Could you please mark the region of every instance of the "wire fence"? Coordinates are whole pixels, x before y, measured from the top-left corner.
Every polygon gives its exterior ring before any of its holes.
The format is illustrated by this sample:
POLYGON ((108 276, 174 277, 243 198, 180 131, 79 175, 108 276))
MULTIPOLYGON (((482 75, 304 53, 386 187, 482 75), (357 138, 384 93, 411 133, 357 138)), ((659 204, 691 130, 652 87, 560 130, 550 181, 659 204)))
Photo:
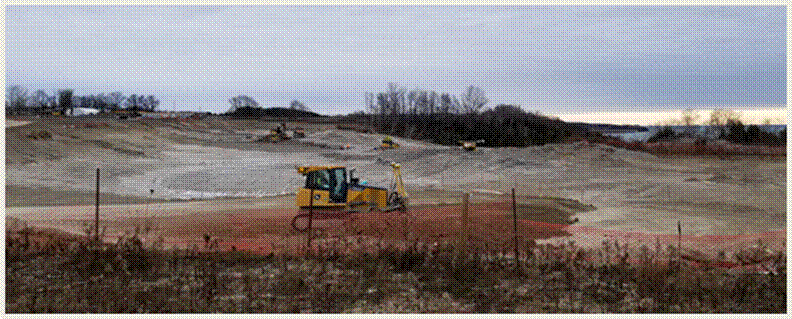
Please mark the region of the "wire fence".
MULTIPOLYGON (((294 254, 324 251, 334 251, 341 254, 368 249, 426 249, 450 246, 465 252, 513 259, 520 262, 529 262, 534 258, 560 258, 569 262, 608 263, 626 262, 633 263, 645 262, 648 252, 656 259, 674 260, 709 267, 770 269, 785 262, 784 245, 786 235, 784 230, 742 235, 686 235, 682 226, 677 234, 654 234, 576 225, 571 211, 535 204, 539 200, 551 201, 561 206, 585 211, 588 207, 574 201, 555 198, 533 198, 515 193, 473 202, 469 194, 463 194, 459 204, 433 205, 414 205, 405 213, 400 212, 348 214, 337 218, 322 219, 320 214, 311 219, 310 231, 298 231, 289 226, 289 219, 297 212, 273 209, 265 211, 252 209, 187 220, 182 216, 139 218, 126 223, 110 219, 85 220, 82 227, 87 239, 99 235, 100 241, 112 244, 134 238, 166 247, 199 251, 237 250, 263 254, 294 254)), ((7 237, 32 245, 47 238, 31 239, 31 227, 7 228, 7 237)))

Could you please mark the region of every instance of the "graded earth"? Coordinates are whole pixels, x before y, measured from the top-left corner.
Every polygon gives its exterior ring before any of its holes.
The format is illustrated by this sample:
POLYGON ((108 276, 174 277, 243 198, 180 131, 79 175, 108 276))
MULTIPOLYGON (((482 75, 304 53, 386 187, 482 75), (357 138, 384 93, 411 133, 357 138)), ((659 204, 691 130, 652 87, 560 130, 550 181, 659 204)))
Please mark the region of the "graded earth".
POLYGON ((411 196, 411 209, 418 224, 428 226, 442 222, 451 234, 458 227, 463 192, 471 193, 474 214, 510 215, 511 208, 498 203, 511 203, 511 189, 515 187, 523 220, 564 226, 563 231, 534 237, 549 242, 575 242, 594 247, 611 238, 652 244, 677 240, 679 222, 683 240, 699 251, 731 250, 760 241, 772 249, 785 248, 786 196, 786 157, 761 156, 701 156, 663 157, 585 142, 518 148, 479 148, 472 152, 453 147, 394 137, 401 149, 377 149, 383 136, 338 129, 335 122, 285 122, 287 128, 302 127, 307 137, 275 143, 262 142, 260 138, 281 123, 211 116, 201 119, 152 119, 128 120, 75 118, 9 119, 6 125, 6 228, 24 223, 82 234, 94 217, 95 168, 101 168, 101 218, 107 238, 132 232, 135 227, 147 227, 149 237, 162 237, 167 245, 200 245, 204 233, 227 243, 248 242, 262 250, 275 249, 271 238, 295 236, 287 222, 296 214, 293 193, 305 183, 295 165, 334 164, 357 168, 356 175, 370 184, 388 187, 392 175, 388 162, 401 162, 405 183, 411 196))

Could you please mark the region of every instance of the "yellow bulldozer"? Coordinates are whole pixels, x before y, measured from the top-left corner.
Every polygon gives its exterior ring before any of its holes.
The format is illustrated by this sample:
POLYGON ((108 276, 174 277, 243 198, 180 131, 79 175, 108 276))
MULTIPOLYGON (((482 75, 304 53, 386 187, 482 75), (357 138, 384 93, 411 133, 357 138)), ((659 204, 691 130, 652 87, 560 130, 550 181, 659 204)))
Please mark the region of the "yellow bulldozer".
POLYGON ((345 166, 328 165, 324 166, 303 166, 297 167, 298 172, 306 177, 305 185, 297 191, 295 203, 301 212, 294 217, 291 224, 293 228, 299 231, 306 231, 310 222, 319 220, 336 219, 346 219, 352 215, 364 213, 386 213, 393 212, 406 213, 409 197, 403 183, 399 163, 390 163, 393 170, 393 178, 390 189, 367 185, 354 176, 355 168, 348 171, 345 166))
POLYGON ((389 136, 387 136, 382 139, 381 143, 380 148, 387 149, 392 149, 399 148, 401 145, 393 141, 393 139, 389 136))
POLYGON ((263 136, 259 141, 262 142, 276 143, 282 141, 288 140, 290 138, 286 133, 286 127, 284 122, 275 128, 270 130, 269 134, 263 136))

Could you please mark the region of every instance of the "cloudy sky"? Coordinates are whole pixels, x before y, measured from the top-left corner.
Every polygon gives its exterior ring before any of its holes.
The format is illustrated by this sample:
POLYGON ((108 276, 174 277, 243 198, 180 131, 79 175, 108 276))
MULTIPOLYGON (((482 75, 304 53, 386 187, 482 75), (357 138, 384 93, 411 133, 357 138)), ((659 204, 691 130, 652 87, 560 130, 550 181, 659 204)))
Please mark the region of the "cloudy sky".
POLYGON ((286 106, 295 98, 319 113, 338 114, 363 109, 366 92, 386 91, 389 82, 396 82, 409 89, 420 88, 459 94, 469 84, 484 89, 492 106, 506 102, 548 114, 571 112, 654 111, 689 108, 734 108, 783 107, 786 103, 786 7, 371 7, 300 7, 266 6, 241 7, 137 6, 6 6, 6 84, 51 91, 72 87, 78 95, 115 91, 157 95, 162 101, 162 109, 226 111, 229 97, 247 93, 264 106, 286 106))

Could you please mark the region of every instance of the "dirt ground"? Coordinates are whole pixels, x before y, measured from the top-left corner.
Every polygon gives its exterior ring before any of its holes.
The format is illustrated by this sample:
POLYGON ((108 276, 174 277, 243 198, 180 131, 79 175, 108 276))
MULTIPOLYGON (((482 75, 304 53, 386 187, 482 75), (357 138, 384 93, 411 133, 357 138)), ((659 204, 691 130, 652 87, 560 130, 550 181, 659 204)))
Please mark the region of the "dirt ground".
POLYGON ((397 150, 376 149, 382 136, 335 129, 331 123, 287 123, 287 127, 303 127, 309 136, 276 144, 257 142, 261 136, 280 123, 211 117, 200 120, 144 120, 124 121, 86 118, 20 119, 31 123, 6 128, 6 215, 32 225, 81 232, 94 213, 95 168, 101 168, 101 213, 108 238, 131 233, 137 227, 147 231, 147 236, 182 246, 203 245, 204 233, 228 246, 268 247, 259 250, 273 250, 285 238, 299 239, 287 225, 294 214, 293 193, 303 182, 293 165, 334 163, 357 168, 356 175, 372 184, 386 186, 390 181, 389 161, 402 162, 405 183, 411 194, 414 232, 439 238, 459 235, 462 192, 472 192, 471 218, 482 227, 479 236, 495 233, 507 239, 509 203, 511 187, 517 190, 522 225, 521 236, 557 244, 572 240, 585 245, 602 245, 603 240, 618 239, 645 243, 674 241, 680 224, 684 241, 726 249, 738 242, 746 246, 760 240, 778 250, 785 246, 786 204, 786 157, 757 156, 724 157, 712 156, 660 157, 607 146, 580 143, 521 148, 482 148, 473 152, 406 139, 394 139, 403 146, 397 150))

